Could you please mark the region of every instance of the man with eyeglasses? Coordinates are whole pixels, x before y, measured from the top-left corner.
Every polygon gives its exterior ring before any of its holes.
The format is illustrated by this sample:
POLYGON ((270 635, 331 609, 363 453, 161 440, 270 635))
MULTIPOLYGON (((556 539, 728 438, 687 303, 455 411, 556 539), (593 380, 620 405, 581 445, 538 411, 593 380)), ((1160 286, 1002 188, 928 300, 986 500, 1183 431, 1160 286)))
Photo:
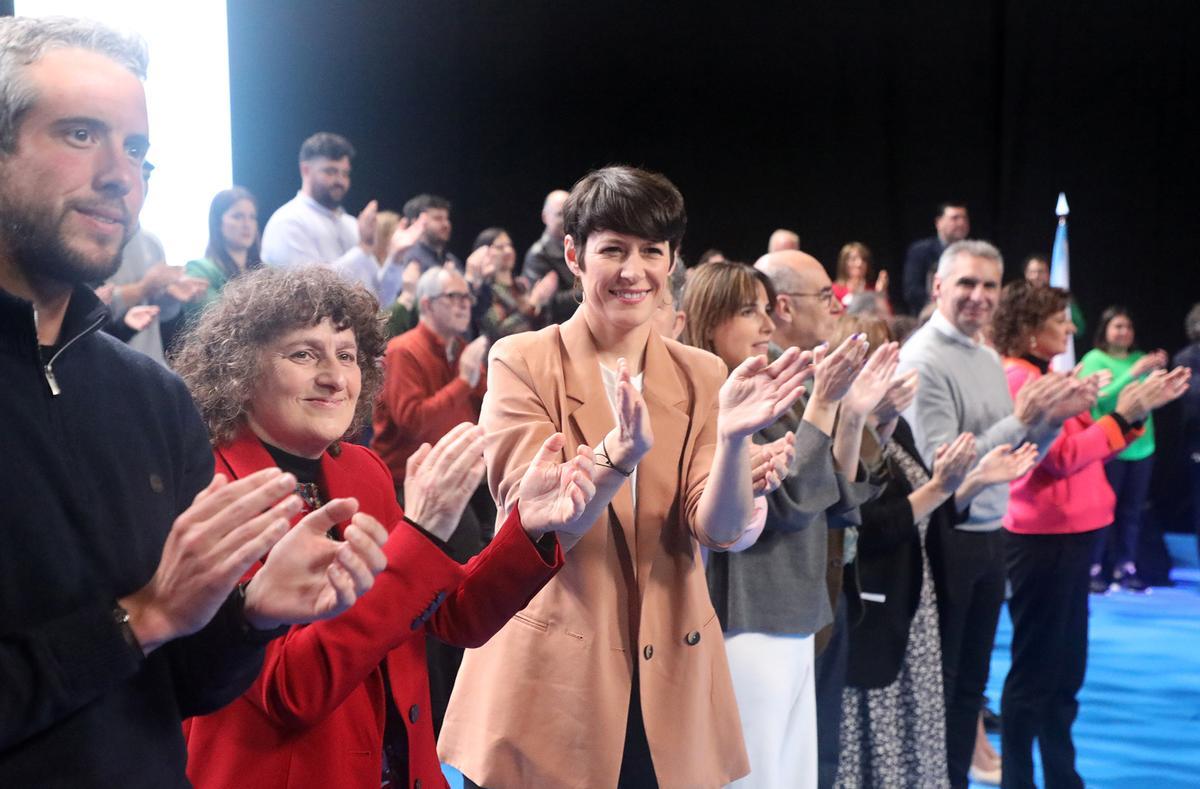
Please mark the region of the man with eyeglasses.
MULTIPOLYGON (((779 489, 768 496, 768 514, 763 535, 755 545, 740 553, 713 553, 708 566, 709 589, 727 636, 727 647, 751 763, 751 776, 736 785, 806 787, 830 785, 837 766, 842 687, 821 681, 822 662, 816 660, 818 633, 834 621, 835 611, 827 586, 831 564, 837 569, 836 587, 840 589, 843 527, 858 524, 857 507, 876 493, 859 468, 845 475, 834 454, 834 423, 844 391, 837 395, 821 384, 826 373, 818 369, 808 397, 757 436, 755 441, 771 441, 793 431, 797 460, 779 489), (828 761, 833 770, 819 770, 828 761)), ((842 306, 823 267, 815 258, 797 250, 782 250, 766 254, 754 264, 775 286, 773 347, 811 349, 831 337, 842 306)))

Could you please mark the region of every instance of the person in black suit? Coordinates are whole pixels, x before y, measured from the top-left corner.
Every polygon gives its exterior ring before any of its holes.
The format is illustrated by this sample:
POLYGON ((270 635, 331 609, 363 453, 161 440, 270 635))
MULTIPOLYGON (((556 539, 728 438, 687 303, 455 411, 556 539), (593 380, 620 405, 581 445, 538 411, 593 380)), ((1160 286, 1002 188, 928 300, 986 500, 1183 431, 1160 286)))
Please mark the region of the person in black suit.
POLYGON ((903 296, 910 315, 918 315, 929 301, 932 276, 938 260, 947 246, 968 237, 970 230, 969 214, 965 203, 952 201, 939 204, 935 216, 935 236, 914 242, 907 250, 903 272, 903 296))

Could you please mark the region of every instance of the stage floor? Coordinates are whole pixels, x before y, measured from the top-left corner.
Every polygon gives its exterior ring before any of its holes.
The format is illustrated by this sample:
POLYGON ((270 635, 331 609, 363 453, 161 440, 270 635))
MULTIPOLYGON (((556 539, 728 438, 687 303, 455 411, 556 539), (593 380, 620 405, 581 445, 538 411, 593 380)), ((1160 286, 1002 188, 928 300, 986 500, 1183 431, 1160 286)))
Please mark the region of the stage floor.
MULTIPOLYGON (((1087 786, 1096 789, 1151 786, 1155 789, 1191 789, 1200 785, 1200 570, 1196 569, 1196 544, 1194 536, 1168 535, 1169 546, 1177 567, 1172 574, 1175 587, 1154 589, 1147 596, 1120 592, 1091 597, 1090 645, 1087 677, 1080 695, 1080 711, 1074 730, 1078 769, 1087 786)), ((1006 610, 1002 613, 992 660, 988 694, 996 710, 1010 659, 1011 624, 1006 610)))

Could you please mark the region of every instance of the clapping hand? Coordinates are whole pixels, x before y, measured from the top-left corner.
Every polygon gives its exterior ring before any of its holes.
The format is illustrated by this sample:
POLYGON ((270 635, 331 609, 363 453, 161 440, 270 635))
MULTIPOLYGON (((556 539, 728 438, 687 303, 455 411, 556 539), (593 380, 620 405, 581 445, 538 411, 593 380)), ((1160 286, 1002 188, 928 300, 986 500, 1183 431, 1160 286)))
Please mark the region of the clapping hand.
POLYGON ((407 461, 404 485, 405 509, 408 517, 438 539, 448 541, 457 529, 464 511, 473 493, 479 486, 486 468, 483 456, 485 440, 482 428, 465 421, 455 426, 431 447, 428 443, 423 444, 407 461))
POLYGON ((1067 419, 1090 409, 1094 406, 1099 396, 1100 380, 1095 376, 1079 379, 1073 376, 1059 373, 1050 373, 1043 377, 1050 379, 1058 389, 1057 395, 1052 401, 1045 415, 1046 420, 1053 425, 1059 425, 1067 419))
POLYGON ((731 438, 744 438, 771 424, 797 401, 806 389, 801 382, 806 378, 814 356, 793 347, 786 350, 775 362, 767 364, 765 356, 753 356, 745 360, 730 374, 720 390, 719 397, 718 430, 721 435, 731 438))
POLYGON ((931 481, 946 494, 951 494, 960 486, 974 463, 977 455, 974 435, 970 433, 961 433, 952 443, 939 446, 936 451, 931 481))
POLYGON ((773 492, 779 488, 783 480, 789 473, 795 458, 795 434, 789 431, 785 436, 766 444, 753 444, 750 450, 750 462, 754 496, 762 496, 773 492))
POLYGON ((842 400, 842 412, 865 417, 873 411, 891 388, 894 374, 898 365, 899 343, 889 342, 881 346, 873 353, 854 380, 842 400))
POLYGON ((371 200, 363 209, 357 217, 357 225, 360 245, 369 253, 375 245, 378 214, 378 200, 371 200))
POLYGON ((1149 374, 1145 379, 1131 383, 1123 389, 1118 397, 1116 412, 1132 424, 1145 419, 1151 411, 1176 399, 1187 391, 1191 374, 1190 368, 1178 367, 1168 373, 1164 370, 1157 370, 1149 374))
MULTIPOLYGON (((410 224, 405 220, 401 219, 389 240, 388 249, 388 262, 400 262, 404 254, 420 240, 426 225, 426 215, 423 214, 410 224)), ((420 265, 413 261, 404 269, 403 276, 406 283, 412 276, 412 288, 415 292, 416 279, 420 276, 420 265), (415 265, 415 277, 410 273, 410 269, 415 265)))
POLYGON ((1161 369, 1165 369, 1168 363, 1167 353, 1163 349, 1158 349, 1154 351, 1147 353, 1137 360, 1133 365, 1130 372, 1133 377, 1139 377, 1148 373, 1161 369))
POLYGON ((1026 442, 1013 451, 1011 444, 1002 444, 994 448, 983 457, 969 475, 982 486, 1011 482, 1022 477, 1032 469, 1037 463, 1038 448, 1036 444, 1026 442))
POLYGON ((860 333, 847 338, 837 349, 830 352, 827 344, 818 345, 813 352, 814 381, 811 399, 830 403, 839 402, 846 395, 866 360, 869 345, 864 334, 860 333))
POLYGON ((177 301, 184 303, 190 302, 198 298, 208 291, 209 281, 203 278, 183 275, 166 286, 165 292, 177 301))
POLYGON ((624 357, 618 360, 617 381, 617 426, 601 441, 602 455, 616 468, 625 471, 631 471, 652 447, 653 437, 648 410, 640 392, 632 385, 632 377, 624 357))
POLYGON ((532 304, 539 308, 544 307, 558 290, 559 279, 557 272, 551 270, 534 284, 529 292, 529 299, 532 304))
POLYGON ((593 451, 583 444, 578 447, 575 456, 565 462, 557 461, 566 441, 562 433, 554 433, 545 440, 520 481, 517 493, 517 506, 522 524, 530 538, 535 541, 549 531, 556 531, 569 542, 582 536, 592 524, 579 519, 596 492, 594 482, 595 465, 593 451))
POLYGON ((331 618, 345 611, 373 585, 374 578, 385 569, 387 561, 381 546, 387 541, 388 531, 372 516, 358 511, 358 502, 351 497, 333 500, 302 518, 270 551, 262 567, 246 586, 245 613, 248 622, 256 628, 266 630, 282 625, 303 623, 331 618), (343 533, 344 541, 335 541, 328 537, 329 529, 349 519, 350 523, 343 533))
POLYGON ((147 328, 158 315, 160 311, 159 307, 155 305, 136 305, 129 308, 124 314, 122 320, 126 326, 136 332, 140 332, 147 328))
POLYGON ((883 425, 891 422, 900 416, 911 404, 915 398, 918 387, 919 375, 916 370, 911 370, 906 373, 893 377, 890 386, 872 413, 878 424, 883 425))

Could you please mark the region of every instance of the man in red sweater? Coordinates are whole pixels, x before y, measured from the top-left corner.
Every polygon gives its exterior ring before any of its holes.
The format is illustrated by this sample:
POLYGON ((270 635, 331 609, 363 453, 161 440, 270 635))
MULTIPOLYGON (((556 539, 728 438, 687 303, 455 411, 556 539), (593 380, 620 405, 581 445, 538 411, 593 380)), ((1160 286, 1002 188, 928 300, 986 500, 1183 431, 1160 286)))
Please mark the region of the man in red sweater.
POLYGON ((477 421, 486 384, 484 364, 489 341, 482 336, 466 345, 462 339, 470 322, 473 297, 464 279, 455 271, 438 266, 424 273, 418 281, 416 292, 420 315, 417 327, 391 340, 385 354, 385 384, 374 413, 372 448, 380 454, 389 467, 398 488, 404 482, 407 459, 424 443, 434 444, 458 423, 477 421))
MULTIPOLYGON (((474 299, 464 278, 456 271, 438 266, 422 274, 415 288, 420 317, 417 327, 390 340, 384 356, 385 383, 374 413, 372 446, 386 462, 400 492, 405 478, 407 460, 425 443, 434 444, 460 422, 477 422, 486 386, 485 360, 489 342, 483 335, 468 344, 462 339, 469 326, 474 299)), ((484 486, 464 511, 458 526, 443 548, 457 562, 465 562, 484 548, 493 532, 495 509, 484 486)), ((426 641, 433 725, 437 737, 464 651, 431 638, 426 641)))

